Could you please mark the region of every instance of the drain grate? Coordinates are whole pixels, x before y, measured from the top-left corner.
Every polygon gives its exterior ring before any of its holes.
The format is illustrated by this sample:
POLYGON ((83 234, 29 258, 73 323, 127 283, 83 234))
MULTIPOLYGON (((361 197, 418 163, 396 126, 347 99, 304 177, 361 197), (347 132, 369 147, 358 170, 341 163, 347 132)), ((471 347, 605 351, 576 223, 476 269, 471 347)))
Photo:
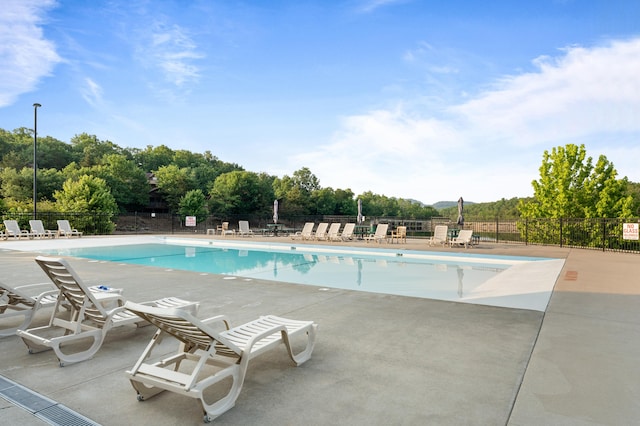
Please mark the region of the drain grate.
POLYGON ((32 413, 43 421, 56 426, 100 426, 99 424, 50 399, 36 393, 10 380, 0 376, 0 397, 32 413))

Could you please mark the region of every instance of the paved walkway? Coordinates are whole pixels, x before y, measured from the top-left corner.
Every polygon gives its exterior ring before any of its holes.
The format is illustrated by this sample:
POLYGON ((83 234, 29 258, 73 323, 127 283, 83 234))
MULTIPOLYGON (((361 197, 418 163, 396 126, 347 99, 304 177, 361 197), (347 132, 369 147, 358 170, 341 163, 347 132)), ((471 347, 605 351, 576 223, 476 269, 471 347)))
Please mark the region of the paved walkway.
MULTIPOLYGON (((483 244, 470 250, 480 253, 566 258, 546 313, 535 311, 366 293, 269 282, 235 280, 232 284, 220 276, 72 259, 71 264, 88 283, 102 283, 123 288, 128 299, 138 301, 173 295, 202 302, 200 314, 205 317, 225 312, 236 325, 268 313, 300 319, 312 319, 320 325, 316 347, 312 359, 299 368, 292 367, 284 351, 273 351, 252 361, 245 385, 235 407, 214 422, 219 425, 392 425, 489 425, 619 425, 636 424, 640 416, 640 279, 640 255, 549 247, 483 244)), ((152 327, 140 329, 113 330, 94 359, 60 369, 52 352, 29 355, 19 337, 0 338, 0 375, 41 394, 103 425, 142 424, 167 425, 203 424, 197 401, 167 393, 139 403, 123 372, 133 364, 153 333, 152 327)), ((10 250, 0 242, 0 279, 17 285, 44 281, 44 276, 33 260, 35 253, 10 250)), ((42 421, 21 408, 0 398, 0 424, 43 425, 42 421)), ((421 241, 412 241, 403 248, 430 249, 421 241)))

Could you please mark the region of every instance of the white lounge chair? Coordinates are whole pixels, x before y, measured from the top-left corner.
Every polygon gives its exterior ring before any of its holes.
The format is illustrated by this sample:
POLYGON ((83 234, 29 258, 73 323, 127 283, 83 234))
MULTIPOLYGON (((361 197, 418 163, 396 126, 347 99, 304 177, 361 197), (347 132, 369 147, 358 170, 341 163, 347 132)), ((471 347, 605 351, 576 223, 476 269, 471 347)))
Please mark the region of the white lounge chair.
POLYGON ((327 238, 327 229, 329 225, 330 224, 324 222, 319 224, 314 235, 314 239, 319 240, 323 240, 327 238))
POLYGON ((20 229, 17 220, 3 220, 4 225, 5 227, 5 231, 7 236, 19 239, 23 237, 32 238, 33 236, 29 231, 20 229))
POLYGON ((471 244, 472 237, 473 231, 471 230, 460 230, 457 237, 451 239, 450 242, 450 247, 454 247, 452 246, 456 244, 464 245, 465 248, 468 248, 471 244))
MULTIPOLYGON (((48 325, 24 330, 17 329, 16 334, 22 338, 31 353, 52 349, 58 358, 60 366, 89 359, 95 355, 100 348, 108 331, 116 326, 133 325, 142 326, 147 324, 138 316, 122 307, 125 301, 120 293, 93 293, 84 283, 64 259, 38 256, 35 260, 58 289, 58 297, 48 325), (62 303, 68 303, 72 313, 63 317, 57 314, 62 303), (79 346, 73 344, 91 338, 91 344, 88 348, 84 345, 79 346), (116 303, 116 308, 108 310, 105 306, 116 303), (58 334, 52 336, 57 330, 58 334)), ((144 303, 150 305, 166 307, 180 307, 196 311, 199 304, 172 297, 144 303)))
POLYGON ((346 223, 344 227, 342 232, 340 235, 341 241, 345 241, 353 239, 353 236, 355 228, 355 223, 346 223))
POLYGON ((32 236, 40 238, 54 238, 56 234, 54 231, 45 229, 42 220, 30 220, 29 222, 32 236))
POLYGON ((297 366, 310 359, 314 346, 317 325, 310 321, 300 321, 271 316, 266 316, 232 329, 228 319, 221 315, 201 320, 181 309, 161 309, 128 302, 124 307, 159 328, 134 366, 126 373, 138 395, 138 401, 146 400, 165 390, 198 399, 204 411, 204 421, 208 423, 233 407, 241 391, 250 360, 263 353, 284 343, 290 357, 297 366), (177 339, 179 344, 176 352, 164 359, 152 363, 148 360, 163 337, 168 335, 177 339), (290 342, 300 336, 306 337, 306 347, 295 355, 290 342), (226 379, 232 379, 232 384, 223 383, 216 394, 213 386, 226 379), (224 395, 212 401, 212 395, 224 395))
POLYGON ((22 321, 19 325, 2 326, 0 329, 0 337, 4 337, 14 335, 16 330, 27 328, 32 322, 35 312, 41 307, 46 307, 56 305, 58 290, 54 288, 48 283, 43 283, 12 287, 4 283, 0 282, 0 320, 6 320, 13 317, 21 317, 22 321))
POLYGON ((374 241, 380 243, 383 241, 386 241, 387 238, 388 224, 378 224, 376 228, 376 232, 372 235, 366 236, 364 238, 367 242, 372 241, 374 241))
POLYGON ((326 236, 327 234, 326 239, 332 241, 338 241, 341 239, 340 236, 340 231, 341 223, 337 222, 338 223, 331 223, 328 230, 326 236))
MULTIPOLYGON (((0 337, 4 337, 14 335, 18 329, 24 329, 28 328, 38 310, 55 306, 58 299, 59 290, 50 283, 43 283, 31 284, 13 287, 5 283, 0 282, 0 320, 7 320, 2 323, 9 323, 12 325, 0 325, 0 337), (15 325, 15 322, 7 319, 14 317, 19 317, 23 319, 19 325, 15 325)), ((89 287, 89 290, 94 293, 101 293, 105 292, 121 294, 122 290, 99 285, 89 287)), ((69 304, 64 302, 60 305, 69 311, 69 304)))
POLYGON ((75 235, 76 236, 81 237, 83 233, 74 228, 72 228, 68 220, 57 220, 58 229, 57 233, 59 237, 64 236, 68 238, 75 235))
POLYGON ((439 243, 444 246, 447 242, 448 238, 448 226, 444 225, 437 225, 434 229, 434 234, 429 241, 429 244, 432 246, 439 243))
POLYGON ((238 232, 240 236, 253 236, 253 232, 250 228, 249 226, 249 222, 241 220, 240 222, 239 220, 239 230, 238 232))
POLYGON ((297 232, 291 236, 292 239, 296 239, 309 240, 313 238, 313 227, 315 226, 315 222, 306 222, 302 230, 303 231, 297 232))

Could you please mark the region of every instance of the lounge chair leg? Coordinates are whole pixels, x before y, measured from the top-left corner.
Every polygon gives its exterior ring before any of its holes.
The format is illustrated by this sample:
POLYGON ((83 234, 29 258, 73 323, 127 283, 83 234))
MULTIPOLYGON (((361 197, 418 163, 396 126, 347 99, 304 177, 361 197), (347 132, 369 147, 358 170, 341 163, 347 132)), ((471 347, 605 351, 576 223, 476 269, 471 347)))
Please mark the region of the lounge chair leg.
POLYGON ((282 334, 283 341, 287 349, 289 355, 293 362, 298 366, 309 360, 313 351, 315 343, 315 335, 317 327, 317 324, 312 324, 306 332, 307 336, 307 343, 305 349, 297 354, 294 354, 290 343, 288 334, 284 331, 281 332, 282 334))
POLYGON ((148 386, 138 381, 130 380, 133 387, 137 393, 137 401, 144 401, 164 391, 164 389, 158 387, 152 386, 148 386))
POLYGON ((229 391, 225 396, 212 403, 205 401, 203 393, 207 387, 205 385, 200 393, 200 401, 205 414, 204 417, 206 423, 210 422, 235 406, 235 403, 242 389, 248 365, 248 357, 242 359, 240 365, 236 364, 229 367, 223 371, 221 375, 216 375, 215 384, 227 377, 231 377, 233 382, 229 391))

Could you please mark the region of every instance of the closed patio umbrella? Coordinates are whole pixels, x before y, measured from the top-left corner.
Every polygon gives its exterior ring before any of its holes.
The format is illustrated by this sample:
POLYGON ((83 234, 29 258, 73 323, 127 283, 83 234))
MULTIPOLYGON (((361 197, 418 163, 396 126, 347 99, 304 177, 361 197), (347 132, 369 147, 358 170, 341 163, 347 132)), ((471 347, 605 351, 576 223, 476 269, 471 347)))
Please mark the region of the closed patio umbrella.
POLYGON ((358 225, 362 224, 363 220, 362 209, 362 203, 361 199, 358 199, 357 202, 358 213, 357 216, 357 223, 358 225))
POLYGON ((462 197, 460 197, 457 204, 458 204, 458 214, 457 225, 459 225, 462 229, 464 225, 464 215, 463 217, 464 202, 462 197))
POLYGON ((278 199, 274 200, 273 211, 273 219, 274 223, 277 223, 278 219, 278 199))

